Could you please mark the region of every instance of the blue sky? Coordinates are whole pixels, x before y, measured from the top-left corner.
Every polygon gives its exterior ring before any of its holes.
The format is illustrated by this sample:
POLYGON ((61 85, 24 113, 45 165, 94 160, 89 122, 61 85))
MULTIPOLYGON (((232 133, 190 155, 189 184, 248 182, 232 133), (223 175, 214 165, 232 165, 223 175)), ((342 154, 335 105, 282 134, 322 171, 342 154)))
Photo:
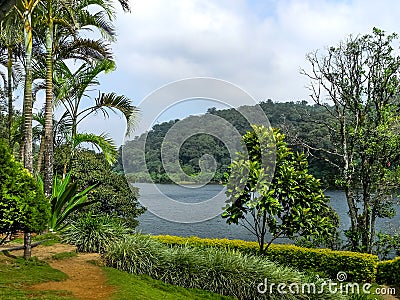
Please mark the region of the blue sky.
MULTIPOLYGON (((395 0, 364 0, 342 1, 316 0, 138 0, 132 1, 132 13, 125 13, 118 7, 116 17, 118 40, 113 46, 117 64, 117 70, 101 77, 101 90, 107 92, 113 91, 133 99, 135 104, 140 106, 142 99, 156 89, 170 82, 190 77, 214 77, 228 81, 241 87, 258 100, 272 99, 276 101, 305 100, 309 101, 306 78, 299 73, 299 69, 308 67, 305 55, 311 51, 335 44, 344 39, 350 34, 359 34, 370 33, 374 26, 391 33, 399 30, 400 2, 395 0)), ((89 119, 81 125, 80 131, 109 132, 119 146, 123 142, 125 131, 124 120, 118 115, 113 115, 105 122, 100 115, 89 119)), ((174 108, 176 112, 164 112, 164 119, 205 112, 206 108, 204 104, 193 104, 174 108)), ((153 110, 160 109, 155 102, 153 110)))

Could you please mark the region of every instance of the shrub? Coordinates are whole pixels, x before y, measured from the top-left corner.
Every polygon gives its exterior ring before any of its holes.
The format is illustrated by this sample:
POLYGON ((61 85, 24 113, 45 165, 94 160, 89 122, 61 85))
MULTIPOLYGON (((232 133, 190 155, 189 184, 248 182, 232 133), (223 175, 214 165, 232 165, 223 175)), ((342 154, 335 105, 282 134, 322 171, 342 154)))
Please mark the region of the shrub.
POLYGON ((145 274, 153 277, 157 277, 157 272, 156 267, 158 264, 160 250, 164 246, 162 244, 143 235, 136 234, 134 235, 126 236, 123 238, 112 243, 102 255, 107 265, 107 266, 126 271, 130 273, 139 274, 145 274))
POLYGON ((229 296, 234 296, 240 299, 308 299, 310 295, 314 299, 346 299, 344 295, 325 293, 308 295, 304 294, 278 293, 275 288, 271 295, 268 290, 265 294, 259 293, 257 287, 267 279, 269 284, 285 283, 287 287, 292 283, 300 285, 306 283, 316 285, 316 291, 320 290, 323 280, 303 274, 290 268, 278 265, 261 257, 245 254, 235 251, 206 247, 201 248, 184 245, 170 248, 162 243, 157 241, 149 236, 133 235, 125 238, 110 245, 102 256, 106 264, 111 267, 137 274, 146 274, 170 284, 177 285, 187 288, 198 288, 229 296))
POLYGON ((48 201, 45 197, 38 183, 32 175, 19 163, 14 159, 5 143, 0 141, 0 233, 12 234, 19 230, 34 232, 40 232, 45 229, 50 215, 50 206, 48 201))
POLYGON ((400 257, 396 258, 392 260, 384 261, 378 263, 377 276, 377 282, 379 283, 390 284, 394 284, 399 285, 400 283, 400 257))
MULTIPOLYGON (((301 271, 311 271, 330 278, 334 280, 339 272, 346 272, 349 281, 360 282, 372 282, 375 280, 376 268, 378 260, 377 256, 368 254, 345 251, 335 251, 327 249, 316 249, 304 248, 293 245, 285 244, 272 244, 264 256, 272 261, 282 264, 290 266, 301 271)), ((241 240, 217 239, 212 239, 193 237, 188 238, 164 235, 154 236, 154 238, 168 245, 184 245, 186 244, 201 247, 214 247, 238 250, 243 253, 252 254, 258 253, 258 244, 255 242, 249 242, 241 240)))
POLYGON ((86 214, 77 220, 72 222, 67 228, 62 231, 63 241, 77 246, 78 251, 83 252, 95 252, 102 253, 108 245, 121 239, 125 234, 129 233, 129 229, 119 220, 109 216, 94 216, 90 214, 86 214))

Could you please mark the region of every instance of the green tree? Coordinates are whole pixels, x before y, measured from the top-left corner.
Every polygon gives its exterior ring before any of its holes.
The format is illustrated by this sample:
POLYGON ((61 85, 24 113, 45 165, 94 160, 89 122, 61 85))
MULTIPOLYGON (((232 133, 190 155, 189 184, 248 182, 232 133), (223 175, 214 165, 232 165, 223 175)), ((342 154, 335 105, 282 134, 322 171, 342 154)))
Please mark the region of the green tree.
MULTIPOLYGON (((93 151, 85 149, 81 149, 75 153, 70 165, 71 173, 71 179, 78 184, 78 190, 82 191, 93 185, 99 185, 88 194, 88 201, 99 201, 84 210, 91 210, 93 215, 108 215, 122 220, 125 224, 131 228, 135 228, 137 225, 136 217, 143 213, 146 210, 139 204, 138 200, 139 194, 137 189, 130 189, 124 175, 113 172, 112 167, 107 161, 102 153, 96 153, 93 151)), ((63 154, 62 147, 56 148, 55 162, 56 172, 61 173, 63 169, 63 157, 67 154, 63 154)))
POLYGON ((300 236, 309 238, 332 234, 335 230, 337 223, 337 216, 329 206, 329 200, 324 194, 320 187, 320 182, 308 173, 308 164, 304 154, 294 153, 288 148, 283 135, 277 130, 268 129, 262 126, 252 125, 253 130, 246 133, 242 138, 249 154, 240 153, 230 166, 230 175, 227 186, 228 203, 222 215, 226 219, 228 224, 240 224, 257 237, 260 249, 260 254, 263 255, 273 241, 280 237, 294 238, 300 236), (276 144, 276 165, 274 170, 263 162, 263 156, 267 151, 271 151, 272 133, 276 144), (268 231, 272 237, 266 241, 268 231), (273 177, 270 184, 271 175, 273 171, 273 177))
POLYGON ((320 147, 318 151, 328 154, 327 159, 341 173, 338 182, 343 188, 346 195, 351 225, 347 233, 350 250, 371 253, 375 235, 375 223, 377 218, 393 217, 393 209, 389 209, 392 202, 392 195, 399 183, 396 175, 400 159, 400 139, 398 135, 400 120, 398 116, 400 56, 396 53, 392 45, 397 38, 396 34, 387 35, 381 30, 374 28, 372 34, 350 37, 337 45, 327 48, 325 53, 315 51, 307 56, 312 68, 310 72, 302 71, 310 80, 311 95, 316 104, 328 111, 328 118, 318 122, 327 128, 325 139, 330 141, 332 148, 320 147))
MULTIPOLYGON (((11 234, 19 230, 27 232, 41 232, 46 228, 50 215, 50 206, 48 201, 45 197, 38 182, 35 179, 20 163, 16 162, 9 149, 4 142, 0 141, 0 233, 11 234)), ((30 258, 30 249, 25 248, 24 255, 26 258, 30 258)), ((30 244, 25 243, 25 247, 30 247, 30 244)))

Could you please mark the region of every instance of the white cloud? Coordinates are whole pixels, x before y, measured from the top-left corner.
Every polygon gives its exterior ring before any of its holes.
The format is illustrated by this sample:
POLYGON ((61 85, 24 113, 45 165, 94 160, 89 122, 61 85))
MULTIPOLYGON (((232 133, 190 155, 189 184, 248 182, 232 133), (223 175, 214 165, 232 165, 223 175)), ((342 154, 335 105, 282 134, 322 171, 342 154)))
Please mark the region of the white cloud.
MULTIPOLYGON (((355 0, 351 1, 329 0, 272 0, 268 1, 252 0, 168 0, 133 0, 132 13, 127 14, 118 9, 117 19, 118 41, 113 47, 117 61, 117 69, 115 73, 102 78, 102 87, 107 90, 122 93, 138 102, 151 91, 171 81, 194 76, 210 76, 230 81, 248 91, 258 100, 270 98, 279 101, 308 99, 308 92, 305 88, 306 78, 299 74, 299 67, 307 67, 305 56, 308 52, 335 44, 349 35, 369 33, 374 26, 390 32, 396 31, 400 12, 400 2, 388 0, 355 0)), ((121 126, 110 125, 111 134, 122 137, 121 126)))

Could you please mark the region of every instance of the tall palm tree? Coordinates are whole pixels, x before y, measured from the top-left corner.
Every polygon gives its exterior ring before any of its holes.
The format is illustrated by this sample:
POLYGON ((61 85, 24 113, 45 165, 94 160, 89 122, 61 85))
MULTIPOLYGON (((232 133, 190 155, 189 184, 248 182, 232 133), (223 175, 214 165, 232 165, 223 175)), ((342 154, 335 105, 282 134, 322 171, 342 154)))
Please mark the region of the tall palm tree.
POLYGON ((13 149, 13 144, 12 131, 14 115, 13 102, 13 92, 17 87, 22 77, 22 73, 19 65, 15 57, 21 54, 21 47, 23 39, 22 34, 22 25, 15 11, 11 11, 0 21, 0 65, 4 66, 6 70, 6 74, 1 74, 4 79, 7 101, 7 110, 8 114, 7 119, 7 136, 10 148, 13 149))
MULTIPOLYGON (((32 88, 32 59, 33 37, 33 29, 32 16, 34 11, 40 0, 21 0, 17 9, 22 19, 24 27, 24 41, 25 55, 24 59, 25 79, 23 113, 24 117, 24 144, 23 142, 24 151, 23 160, 24 166, 29 172, 33 173, 32 143, 33 136, 32 131, 32 109, 33 105, 32 88)), ((31 258, 31 233, 25 230, 24 235, 24 258, 31 258)))
POLYGON ((99 85, 99 82, 97 78, 99 74, 109 72, 113 70, 115 66, 114 62, 110 60, 101 60, 92 64, 84 63, 73 73, 66 64, 60 64, 59 72, 55 76, 56 85, 55 90, 57 94, 56 100, 59 105, 63 105, 66 111, 63 117, 71 119, 72 127, 71 135, 74 136, 77 131, 77 127, 82 120, 93 113, 102 112, 105 118, 109 116, 108 112, 117 110, 123 113, 128 123, 128 132, 133 129, 135 120, 134 116, 138 113, 138 109, 132 105, 131 100, 122 95, 119 96, 114 93, 103 93, 99 92, 98 96, 94 100, 94 104, 84 109, 81 109, 81 104, 84 98, 91 98, 86 93, 92 87, 99 85))
MULTIPOLYGON (((135 125, 135 117, 139 110, 132 104, 131 100, 122 95, 117 95, 114 93, 103 93, 99 92, 98 96, 92 100, 86 93, 90 89, 99 84, 97 76, 103 72, 107 72, 114 69, 114 62, 109 60, 101 60, 93 64, 87 63, 82 64, 74 73, 64 62, 59 64, 54 77, 54 91, 56 96, 55 100, 57 105, 62 105, 65 111, 61 119, 65 122, 69 122, 71 128, 68 139, 71 144, 71 150, 75 147, 73 144, 78 135, 77 127, 88 116, 95 113, 102 112, 104 117, 108 117, 110 111, 114 112, 119 111, 124 115, 127 122, 128 131, 132 131, 135 125), (85 98, 89 98, 89 100, 94 101, 93 105, 82 108, 82 102, 85 98)), ((96 141, 88 139, 88 142, 96 141)), ((85 137, 81 135, 80 138, 85 137)), ((90 136, 84 136, 87 138, 90 136)))
MULTIPOLYGON (((45 56, 46 74, 45 78, 46 88, 45 115, 44 140, 44 148, 46 152, 44 156, 44 166, 45 170, 44 175, 44 190, 47 195, 51 195, 53 180, 53 121, 53 73, 55 50, 55 38, 59 32, 63 33, 68 32, 67 36, 77 36, 78 30, 84 28, 89 25, 100 30, 104 37, 111 39, 114 34, 113 28, 108 21, 111 21, 112 11, 112 7, 108 0, 93 0, 70 2, 59 0, 47 0, 42 2, 41 9, 44 16, 46 32, 45 33, 45 46, 46 52, 45 56), (94 14, 90 13, 89 5, 96 5, 102 9, 94 14), (107 21, 106 16, 109 16, 107 21)), ((64 59, 70 57, 61 57, 64 59)))

